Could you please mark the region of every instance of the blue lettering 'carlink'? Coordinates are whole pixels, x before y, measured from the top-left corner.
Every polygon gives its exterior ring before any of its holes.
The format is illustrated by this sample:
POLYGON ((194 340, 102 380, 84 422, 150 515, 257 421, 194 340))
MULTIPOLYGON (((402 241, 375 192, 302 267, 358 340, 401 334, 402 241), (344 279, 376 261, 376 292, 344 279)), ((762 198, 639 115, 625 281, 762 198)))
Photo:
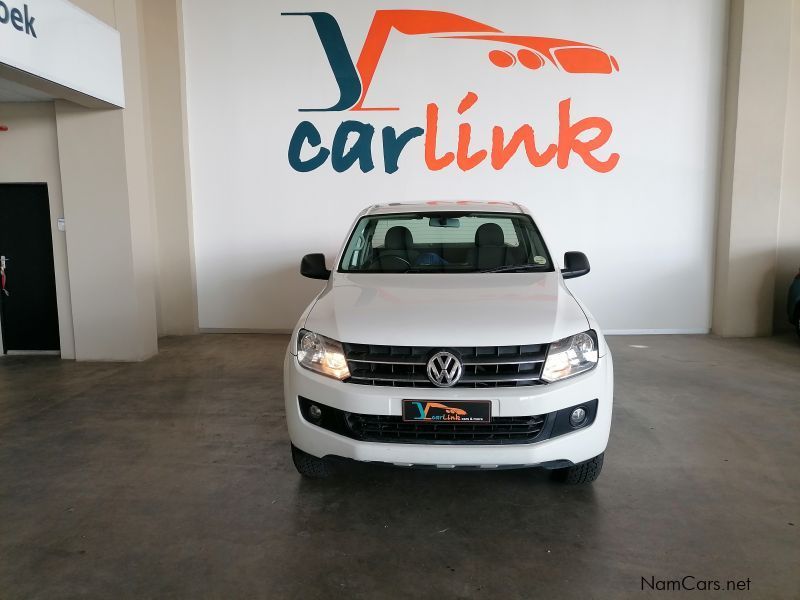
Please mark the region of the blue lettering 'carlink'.
POLYGON ((321 166, 327 159, 330 153, 328 149, 323 146, 314 157, 306 160, 301 159, 301 154, 303 143, 307 141, 310 146, 315 147, 321 145, 321 137, 318 131, 314 125, 308 121, 303 121, 296 128, 291 138, 288 150, 288 159, 291 167, 299 172, 309 172, 321 166))
POLYGON ((357 161, 361 171, 365 173, 371 171, 374 167, 371 151, 371 144, 375 129, 372 125, 353 120, 349 120, 341 123, 334 137, 331 149, 331 163, 335 171, 344 172, 357 161), (347 148, 348 140, 351 133, 357 134, 351 148, 347 148))

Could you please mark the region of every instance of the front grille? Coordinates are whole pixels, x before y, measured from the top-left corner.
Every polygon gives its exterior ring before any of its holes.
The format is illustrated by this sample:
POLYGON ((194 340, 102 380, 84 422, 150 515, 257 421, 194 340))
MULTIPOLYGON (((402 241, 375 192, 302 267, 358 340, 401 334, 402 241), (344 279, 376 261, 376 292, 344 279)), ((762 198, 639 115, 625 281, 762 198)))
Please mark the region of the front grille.
MULTIPOLYGON (((548 344, 529 345, 444 348, 461 356, 463 364, 463 374, 460 380, 454 387, 481 388, 528 386, 540 384, 541 372, 548 348, 548 344)), ((346 381, 356 384, 401 387, 435 387, 427 377, 427 362, 431 355, 442 348, 432 347, 353 344, 343 344, 351 375, 346 381)))
POLYGON ((464 444, 491 444, 495 445, 529 443, 535 441, 544 428, 546 415, 510 417, 493 417, 491 423, 422 423, 404 422, 400 416, 345 413, 345 419, 355 438, 360 440, 378 442, 464 444))

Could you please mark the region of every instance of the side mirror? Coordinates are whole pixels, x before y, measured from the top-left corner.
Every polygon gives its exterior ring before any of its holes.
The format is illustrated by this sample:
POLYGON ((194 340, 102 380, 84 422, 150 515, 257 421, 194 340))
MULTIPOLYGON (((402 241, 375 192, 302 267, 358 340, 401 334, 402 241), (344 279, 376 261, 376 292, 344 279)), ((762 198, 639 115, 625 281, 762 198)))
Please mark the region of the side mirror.
POLYGON ((328 280, 332 272, 325 267, 325 256, 321 253, 306 254, 301 260, 300 273, 304 276, 313 279, 328 280))
POLYGON ((561 272, 564 279, 576 278, 588 274, 590 271, 590 266, 587 256, 582 252, 575 251, 565 252, 564 261, 565 268, 561 272))

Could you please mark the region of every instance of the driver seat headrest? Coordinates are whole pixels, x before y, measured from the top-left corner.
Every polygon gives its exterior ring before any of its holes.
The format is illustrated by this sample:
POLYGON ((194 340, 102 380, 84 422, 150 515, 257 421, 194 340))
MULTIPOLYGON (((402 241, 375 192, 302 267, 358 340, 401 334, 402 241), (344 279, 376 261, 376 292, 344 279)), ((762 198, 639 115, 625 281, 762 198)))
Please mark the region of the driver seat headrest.
POLYGON ((477 229, 475 237, 475 245, 479 247, 486 246, 504 246, 505 242, 502 228, 498 225, 494 223, 485 223, 477 229))
POLYGON ((386 233, 384 246, 388 250, 407 250, 413 247, 413 238, 409 229, 403 226, 393 226, 386 233))

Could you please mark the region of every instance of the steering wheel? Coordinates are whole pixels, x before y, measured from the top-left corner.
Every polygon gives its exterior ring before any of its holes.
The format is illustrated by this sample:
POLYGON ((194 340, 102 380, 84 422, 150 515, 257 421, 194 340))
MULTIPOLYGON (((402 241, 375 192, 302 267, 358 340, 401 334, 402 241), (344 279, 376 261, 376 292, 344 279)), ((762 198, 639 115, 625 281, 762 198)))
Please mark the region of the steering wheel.
POLYGON ((369 264, 368 268, 372 267, 375 263, 379 263, 382 269, 386 271, 405 271, 411 268, 411 262, 404 258, 396 255, 389 255, 387 256, 379 256, 372 259, 369 264))

